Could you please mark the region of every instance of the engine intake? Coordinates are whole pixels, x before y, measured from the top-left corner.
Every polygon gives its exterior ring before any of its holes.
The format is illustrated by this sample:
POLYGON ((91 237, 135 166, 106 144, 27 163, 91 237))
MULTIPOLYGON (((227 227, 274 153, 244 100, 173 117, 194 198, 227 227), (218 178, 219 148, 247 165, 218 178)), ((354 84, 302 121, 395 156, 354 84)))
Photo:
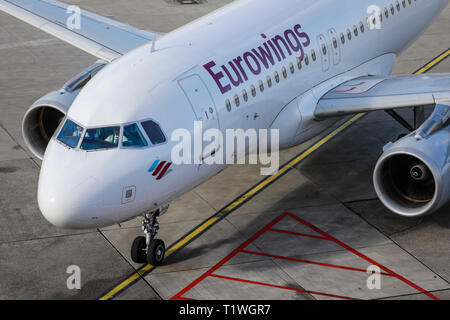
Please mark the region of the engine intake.
POLYGON ((374 173, 374 183, 375 189, 380 199, 385 206, 395 213, 403 216, 414 217, 430 214, 444 205, 450 198, 450 127, 447 127, 426 138, 418 138, 412 134, 400 140, 389 147, 378 161, 374 173))
POLYGON ((43 159, 46 148, 50 139, 57 129, 61 121, 66 115, 70 107, 82 89, 107 63, 100 60, 67 82, 61 90, 52 92, 37 100, 27 111, 23 119, 22 126, 22 131, 25 142, 32 153, 40 159, 43 159))
POLYGON ((24 140, 31 152, 40 159, 43 159, 44 154, 49 141, 58 127, 62 119, 64 118, 73 102, 79 91, 77 92, 54 91, 46 95, 34 103, 28 110, 23 118, 22 129, 24 140))

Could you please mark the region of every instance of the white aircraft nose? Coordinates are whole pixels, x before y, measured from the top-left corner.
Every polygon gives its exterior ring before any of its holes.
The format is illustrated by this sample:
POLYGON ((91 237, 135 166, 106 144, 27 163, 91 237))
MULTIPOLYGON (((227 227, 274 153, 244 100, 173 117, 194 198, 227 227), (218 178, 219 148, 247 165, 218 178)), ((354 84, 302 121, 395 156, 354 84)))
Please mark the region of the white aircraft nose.
POLYGON ((45 174, 41 174, 38 191, 38 204, 42 214, 50 223, 58 227, 68 229, 91 228, 96 227, 100 220, 99 216, 102 206, 102 198, 94 191, 98 190, 98 183, 92 178, 86 178, 79 183, 71 183, 62 179, 53 179, 45 174))

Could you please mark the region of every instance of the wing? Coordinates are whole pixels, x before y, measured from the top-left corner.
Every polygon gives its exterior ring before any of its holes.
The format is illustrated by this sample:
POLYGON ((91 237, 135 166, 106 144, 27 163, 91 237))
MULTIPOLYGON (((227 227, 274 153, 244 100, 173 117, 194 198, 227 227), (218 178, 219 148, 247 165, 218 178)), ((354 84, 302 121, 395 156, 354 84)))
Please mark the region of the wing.
POLYGON ((0 10, 1 10, 81 49, 97 57, 107 61, 111 61, 133 49, 151 41, 159 35, 155 33, 139 29, 116 21, 62 2, 54 0, 0 0, 0 10))
POLYGON ((371 76, 358 78, 344 83, 335 88, 323 96, 319 101, 315 111, 315 116, 319 119, 371 111, 422 106, 436 104, 448 104, 450 101, 450 74, 437 74, 435 75, 420 75, 398 76, 379 77, 371 76))

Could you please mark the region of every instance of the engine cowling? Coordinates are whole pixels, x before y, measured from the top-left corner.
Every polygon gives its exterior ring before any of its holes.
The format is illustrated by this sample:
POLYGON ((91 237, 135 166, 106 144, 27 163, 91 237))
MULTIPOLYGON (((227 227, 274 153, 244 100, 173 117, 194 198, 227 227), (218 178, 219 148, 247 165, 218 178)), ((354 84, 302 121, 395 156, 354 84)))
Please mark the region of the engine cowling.
POLYGON ((377 163, 374 173, 374 184, 378 197, 387 208, 399 215, 409 217, 416 217, 429 214, 439 209, 450 200, 450 125, 426 137, 421 137, 414 133, 407 136, 388 147, 377 163))
POLYGON ((61 121, 65 116, 77 95, 78 95, 79 91, 73 92, 68 92, 64 90, 52 92, 39 99, 28 109, 23 119, 22 126, 22 131, 25 142, 32 153, 41 160, 43 158, 46 148, 49 141, 58 127, 61 121))
POLYGON ((25 142, 32 153, 40 159, 43 159, 44 154, 49 141, 58 127, 61 121, 67 113, 70 107, 82 89, 91 79, 98 72, 106 65, 106 62, 100 60, 67 82, 61 90, 51 92, 36 101, 27 111, 23 119, 22 126, 22 131, 25 142))

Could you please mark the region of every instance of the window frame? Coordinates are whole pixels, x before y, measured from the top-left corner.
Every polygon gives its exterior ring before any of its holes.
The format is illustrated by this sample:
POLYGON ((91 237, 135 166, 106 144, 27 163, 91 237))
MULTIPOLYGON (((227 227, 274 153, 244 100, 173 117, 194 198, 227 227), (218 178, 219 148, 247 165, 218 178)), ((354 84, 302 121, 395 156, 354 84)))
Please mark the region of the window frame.
POLYGON ((96 126, 86 127, 83 133, 83 136, 77 148, 78 149, 85 152, 86 152, 107 151, 120 149, 122 138, 124 124, 113 124, 109 125, 102 125, 96 126), (118 143, 116 147, 110 148, 106 148, 92 149, 88 150, 81 147, 82 143, 84 140, 86 133, 88 130, 97 129, 109 128, 113 128, 118 126, 120 130, 119 134, 118 143))
POLYGON ((113 124, 96 126, 92 126, 86 127, 82 125, 73 119, 69 117, 65 116, 62 120, 51 139, 52 139, 66 148, 72 150, 77 150, 86 152, 105 151, 122 149, 129 150, 143 150, 157 146, 163 145, 168 143, 167 135, 163 128, 159 122, 152 118, 147 118, 140 120, 128 122, 117 124, 113 124), (120 129, 118 146, 113 148, 107 148, 87 150, 80 147, 84 139, 87 130, 94 129, 109 128, 111 127, 119 127, 120 129), (81 137, 76 147, 73 148, 67 145, 63 142, 58 139, 58 137, 67 120, 71 121, 78 126, 83 127, 83 132, 81 137), (124 130, 125 126, 131 125, 132 124, 136 124, 138 127, 144 139, 147 143, 147 146, 139 147, 124 147, 122 144, 124 130), (153 144, 142 125, 142 123, 147 121, 152 121, 158 125, 165 138, 165 142, 157 144, 153 144))
POLYGON ((268 88, 271 88, 273 84, 273 83, 272 79, 270 75, 271 74, 267 75, 266 80, 268 88))
POLYGON ((233 111, 232 110, 231 102, 229 98, 228 97, 225 101, 225 106, 227 111, 229 112, 233 111))
POLYGON ((131 150, 136 149, 141 150, 149 148, 152 144, 151 142, 146 135, 146 133, 142 126, 140 121, 136 121, 134 122, 124 123, 121 127, 120 141, 119 148, 122 149, 131 150), (139 147, 140 146, 134 146, 126 147, 128 146, 123 146, 123 137, 125 129, 126 126, 133 125, 131 124, 135 124, 137 125, 144 140, 145 140, 147 144, 148 145, 139 147))
POLYGON ((258 81, 258 86, 261 93, 263 93, 265 90, 264 82, 261 80, 258 81))
POLYGON ((65 116, 55 131, 55 132, 51 139, 54 139, 55 141, 68 149, 73 150, 81 150, 80 146, 84 137, 87 128, 78 123, 78 122, 67 116, 65 116), (68 120, 69 120, 73 123, 82 128, 83 128, 83 131, 81 136, 76 146, 74 147, 73 148, 58 139, 58 138, 63 128, 67 121, 68 120))
MULTIPOLYGON (((241 105, 240 98, 238 94, 235 94, 234 97, 234 103, 237 108, 241 105)), ((162 129, 161 130, 162 132, 162 129)))
POLYGON ((170 142, 169 141, 167 135, 163 129, 163 128, 159 122, 152 118, 146 118, 142 120, 139 120, 138 122, 139 124, 143 129, 143 135, 148 139, 149 147, 161 146, 166 144, 170 142), (152 121, 158 125, 165 138, 165 142, 156 144, 153 144, 150 138, 147 134, 146 130, 144 129, 142 125, 143 122, 147 122, 148 121, 152 121))
POLYGON ((257 95, 257 90, 255 86, 255 85, 252 84, 250 88, 250 89, 252 96, 252 97, 256 97, 257 95))
POLYGON ((248 102, 249 98, 248 93, 246 89, 243 89, 242 94, 244 102, 248 102))

